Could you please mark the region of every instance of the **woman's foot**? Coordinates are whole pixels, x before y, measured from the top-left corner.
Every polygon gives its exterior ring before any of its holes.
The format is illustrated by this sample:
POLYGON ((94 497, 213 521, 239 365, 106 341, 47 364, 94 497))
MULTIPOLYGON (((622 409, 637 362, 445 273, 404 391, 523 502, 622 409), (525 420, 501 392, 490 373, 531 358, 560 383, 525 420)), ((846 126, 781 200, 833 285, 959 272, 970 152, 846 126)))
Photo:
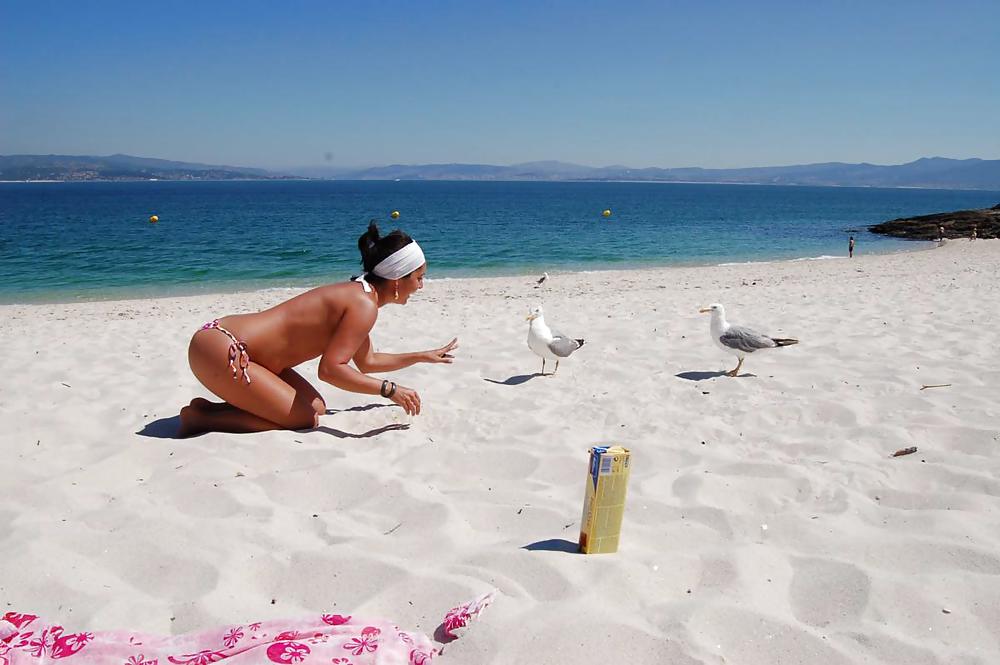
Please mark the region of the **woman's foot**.
POLYGON ((226 402, 212 402, 203 398, 193 398, 189 404, 180 410, 180 426, 177 434, 180 439, 210 432, 219 432, 242 433, 275 430, 283 427, 241 410, 226 402))
POLYGON ((184 438, 207 432, 208 428, 206 422, 206 414, 226 407, 226 403, 214 403, 204 398, 196 397, 189 404, 180 410, 180 425, 177 437, 184 438))

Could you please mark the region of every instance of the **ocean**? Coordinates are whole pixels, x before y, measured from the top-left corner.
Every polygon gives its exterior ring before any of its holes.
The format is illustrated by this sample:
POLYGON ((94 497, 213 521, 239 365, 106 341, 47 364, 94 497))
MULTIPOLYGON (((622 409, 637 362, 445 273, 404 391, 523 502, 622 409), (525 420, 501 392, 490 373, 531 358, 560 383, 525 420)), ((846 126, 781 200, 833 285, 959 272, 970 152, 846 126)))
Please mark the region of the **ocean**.
POLYGON ((46 302, 231 291, 283 286, 306 286, 342 280, 360 271, 357 239, 372 218, 385 230, 400 227, 420 242, 428 258, 428 278, 453 277, 780 260, 846 255, 848 234, 855 234, 858 254, 903 251, 927 245, 871 235, 866 226, 893 218, 960 209, 988 207, 1000 203, 1000 192, 662 183, 594 182, 292 181, 0 183, 0 302, 46 302))

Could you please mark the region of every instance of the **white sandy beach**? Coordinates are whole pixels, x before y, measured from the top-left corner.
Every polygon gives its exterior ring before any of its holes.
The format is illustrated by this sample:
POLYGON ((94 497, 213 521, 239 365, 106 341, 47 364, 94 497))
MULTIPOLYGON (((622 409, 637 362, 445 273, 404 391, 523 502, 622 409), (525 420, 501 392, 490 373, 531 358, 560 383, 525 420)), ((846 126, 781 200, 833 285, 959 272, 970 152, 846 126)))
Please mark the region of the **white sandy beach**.
POLYGON ((79 304, 0 306, 0 457, 0 600, 5 611, 33 612, 75 630, 133 629, 169 635, 228 623, 336 610, 393 618, 402 628, 432 633, 447 609, 495 586, 499 597, 464 637, 445 648, 441 664, 639 663, 771 665, 868 663, 994 665, 1000 660, 1000 241, 953 241, 930 251, 832 260, 554 275, 538 289, 533 276, 432 281, 404 307, 385 307, 371 338, 380 351, 404 351, 438 347, 457 335, 461 344, 455 365, 417 365, 392 376, 421 393, 425 412, 411 419, 381 398, 345 393, 317 382, 315 361, 301 368, 326 397, 330 411, 316 431, 172 438, 178 409, 196 395, 210 397, 186 366, 190 334, 213 317, 268 307, 294 294, 292 290, 79 304), (589 447, 614 442, 631 448, 634 458, 620 552, 588 556, 575 553, 589 447), (711 344, 702 305, 724 303, 730 320, 802 343, 748 358, 739 379, 717 375, 736 364, 711 344), (542 364, 526 347, 528 308, 543 303, 549 324, 587 343, 551 377, 533 376, 542 364), (911 446, 919 452, 893 459, 891 452, 911 446))

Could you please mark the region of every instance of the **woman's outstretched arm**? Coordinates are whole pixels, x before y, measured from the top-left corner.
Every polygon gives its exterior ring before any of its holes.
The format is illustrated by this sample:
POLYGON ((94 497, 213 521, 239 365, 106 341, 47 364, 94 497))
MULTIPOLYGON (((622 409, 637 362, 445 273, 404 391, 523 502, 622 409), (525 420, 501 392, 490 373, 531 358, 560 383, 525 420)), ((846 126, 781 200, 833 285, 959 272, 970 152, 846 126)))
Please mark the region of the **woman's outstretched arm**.
MULTIPOLYGON (((376 395, 380 394, 383 383, 381 379, 367 376, 350 365, 350 361, 364 343, 368 343, 368 334, 373 326, 377 317, 377 307, 365 298, 348 306, 329 342, 320 361, 318 372, 320 380, 347 391, 359 393, 376 395)), ((396 392, 388 398, 401 406, 411 415, 420 414, 420 397, 414 390, 397 385, 396 392)))
POLYGON ((457 337, 442 347, 427 351, 404 353, 381 353, 372 351, 370 339, 366 336, 354 356, 355 364, 362 373, 378 373, 395 371, 421 362, 438 363, 452 363, 454 358, 451 352, 458 347, 457 337))

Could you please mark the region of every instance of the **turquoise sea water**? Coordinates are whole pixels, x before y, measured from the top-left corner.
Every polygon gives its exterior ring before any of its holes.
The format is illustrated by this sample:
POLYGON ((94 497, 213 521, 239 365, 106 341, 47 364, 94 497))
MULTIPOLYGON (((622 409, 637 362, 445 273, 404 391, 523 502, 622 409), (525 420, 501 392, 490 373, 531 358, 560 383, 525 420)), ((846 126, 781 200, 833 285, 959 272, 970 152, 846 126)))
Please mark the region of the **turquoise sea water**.
POLYGON ((844 255, 849 232, 855 233, 859 253, 919 248, 922 244, 882 238, 866 232, 867 225, 902 216, 996 205, 999 192, 641 183, 251 181, 241 182, 157 182, 109 183, 0 183, 0 302, 52 301, 237 290, 274 286, 310 285, 343 279, 360 270, 356 241, 372 217, 386 230, 399 226, 419 240, 429 258, 429 278, 682 264, 703 264, 844 255), (401 211, 398 221, 388 218, 392 209, 401 211), (146 221, 154 213, 160 218, 156 225, 146 221), (601 216, 603 209, 613 210, 610 219, 601 216))

